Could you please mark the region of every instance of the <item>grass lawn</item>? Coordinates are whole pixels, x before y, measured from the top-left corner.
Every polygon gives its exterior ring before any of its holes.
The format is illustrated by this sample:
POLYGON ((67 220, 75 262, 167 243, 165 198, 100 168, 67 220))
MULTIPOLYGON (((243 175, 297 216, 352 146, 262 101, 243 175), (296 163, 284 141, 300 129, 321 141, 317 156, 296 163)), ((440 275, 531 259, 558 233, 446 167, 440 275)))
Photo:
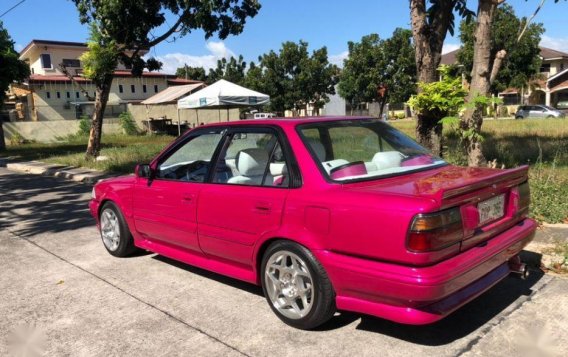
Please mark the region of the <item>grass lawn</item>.
MULTIPOLYGON (((494 120, 486 121, 483 126, 484 146, 484 154, 488 160, 496 159, 499 166, 512 167, 524 164, 531 165, 532 216, 539 220, 551 223, 568 222, 568 119, 528 119, 526 120, 494 120)), ((18 157, 24 160, 35 160, 72 166, 81 166, 109 172, 131 173, 137 163, 147 163, 174 138, 169 136, 142 136, 104 135, 101 155, 108 156, 106 161, 85 161, 84 156, 87 138, 83 137, 72 137, 66 143, 43 144, 34 143, 8 147, 8 150, 0 155, 18 157)), ((467 161, 461 150, 459 139, 451 128, 445 128, 445 159, 454 164, 464 165, 467 161)), ((415 121, 404 120, 390 122, 393 126, 414 138, 415 121)))

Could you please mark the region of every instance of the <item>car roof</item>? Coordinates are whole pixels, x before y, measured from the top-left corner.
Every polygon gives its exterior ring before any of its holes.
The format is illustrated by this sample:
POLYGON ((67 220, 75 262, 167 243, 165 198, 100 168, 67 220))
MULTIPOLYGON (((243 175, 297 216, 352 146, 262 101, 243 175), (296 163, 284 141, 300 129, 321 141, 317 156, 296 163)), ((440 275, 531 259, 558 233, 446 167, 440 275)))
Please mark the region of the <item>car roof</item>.
POLYGON ((278 126, 282 127, 287 126, 296 126, 302 124, 348 120, 371 120, 376 118, 368 117, 340 116, 321 116, 317 117, 295 117, 291 118, 277 117, 262 119, 247 119, 236 121, 213 123, 206 124, 198 128, 206 127, 225 126, 270 125, 278 126))

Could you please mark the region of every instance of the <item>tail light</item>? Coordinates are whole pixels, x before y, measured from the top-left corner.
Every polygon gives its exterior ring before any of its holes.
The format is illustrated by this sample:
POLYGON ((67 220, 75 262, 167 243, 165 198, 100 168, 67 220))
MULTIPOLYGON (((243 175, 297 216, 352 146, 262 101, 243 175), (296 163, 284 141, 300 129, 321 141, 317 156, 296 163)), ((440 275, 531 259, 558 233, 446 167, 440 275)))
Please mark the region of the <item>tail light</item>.
POLYGON ((440 250, 459 242, 464 238, 462 219, 459 207, 430 214, 420 214, 415 216, 411 225, 408 237, 407 244, 408 249, 415 252, 424 252, 440 250))
POLYGON ((514 200, 517 200, 516 205, 516 216, 526 216, 528 213, 530 202, 530 190, 529 186, 528 181, 512 189, 511 195, 514 200))

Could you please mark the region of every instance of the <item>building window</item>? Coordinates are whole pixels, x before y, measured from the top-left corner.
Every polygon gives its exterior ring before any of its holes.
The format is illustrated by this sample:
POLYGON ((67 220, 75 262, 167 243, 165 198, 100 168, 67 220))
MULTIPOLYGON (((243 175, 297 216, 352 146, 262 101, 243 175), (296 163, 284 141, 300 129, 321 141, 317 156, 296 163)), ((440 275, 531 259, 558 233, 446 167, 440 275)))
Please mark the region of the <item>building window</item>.
POLYGON ((135 93, 136 92, 135 89, 135 85, 131 85, 130 88, 131 86, 131 93, 135 93))
POLYGON ((46 91, 46 98, 49 99, 50 99, 50 92, 48 91, 46 91))
POLYGON ((564 70, 564 63, 561 63, 560 66, 560 71, 564 70))
POLYGON ((80 92, 76 92, 76 97, 77 99, 80 98, 80 92))
POLYGON ((548 64, 542 64, 540 70, 541 73, 549 73, 550 71, 551 66, 548 62, 548 64))
POLYGON ((157 93, 158 93, 158 85, 154 85, 154 92, 157 93))
POLYGON ((51 58, 50 54, 41 54, 40 58, 41 62, 42 68, 47 69, 51 69, 52 67, 51 58))
POLYGON ((61 98, 61 94, 58 90, 56 93, 57 98, 60 99, 61 98))
POLYGON ((147 91, 147 86, 144 84, 142 87, 143 93, 146 93, 147 91))
POLYGON ((119 93, 123 93, 123 85, 119 85, 118 87, 119 89, 119 93))
POLYGON ((66 92, 66 98, 69 99, 71 98, 71 96, 70 92, 66 92))
POLYGON ((73 67, 77 68, 81 67, 80 60, 76 59, 62 59, 62 62, 63 66, 68 67, 73 67))

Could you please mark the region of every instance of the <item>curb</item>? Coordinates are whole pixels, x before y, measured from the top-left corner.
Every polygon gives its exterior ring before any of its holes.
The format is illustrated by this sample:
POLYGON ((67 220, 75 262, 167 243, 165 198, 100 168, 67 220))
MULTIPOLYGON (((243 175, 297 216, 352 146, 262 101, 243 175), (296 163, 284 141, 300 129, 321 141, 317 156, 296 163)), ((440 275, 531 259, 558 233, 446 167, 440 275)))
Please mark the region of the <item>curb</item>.
POLYGON ((87 184, 94 184, 102 179, 112 177, 117 175, 106 174, 99 171, 87 169, 54 164, 48 164, 38 161, 11 161, 4 158, 0 158, 0 167, 5 167, 11 171, 26 173, 45 176, 57 177, 76 182, 87 184))

